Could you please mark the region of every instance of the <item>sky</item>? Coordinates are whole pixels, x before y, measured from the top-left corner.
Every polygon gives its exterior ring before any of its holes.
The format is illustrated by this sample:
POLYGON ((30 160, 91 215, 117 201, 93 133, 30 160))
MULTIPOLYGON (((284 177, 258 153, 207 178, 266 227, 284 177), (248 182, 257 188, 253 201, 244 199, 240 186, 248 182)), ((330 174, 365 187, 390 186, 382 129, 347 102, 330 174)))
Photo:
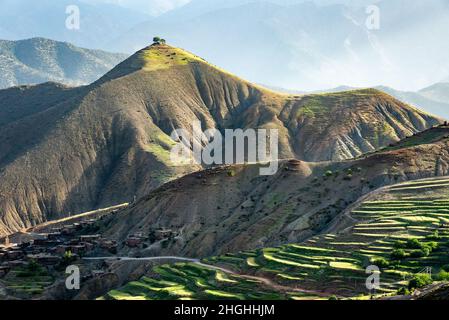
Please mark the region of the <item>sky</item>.
MULTIPOLYGON (((157 16, 164 13, 183 5, 184 5, 192 0, 84 0, 85 2, 90 3, 110 3, 124 7, 130 9, 143 12, 152 16, 157 16)), ((215 1, 211 0, 209 1, 215 1)))
POLYGON ((255 83, 298 91, 324 90, 338 86, 371 87, 382 85, 405 91, 415 91, 438 82, 449 81, 449 0, 38 0, 0 0, 0 39, 17 40, 35 37, 42 37, 69 42, 81 47, 131 54, 151 43, 154 36, 166 38, 169 44, 183 48, 204 58, 213 64, 255 83), (65 27, 66 5, 81 4, 81 30, 70 30, 65 27), (371 28, 367 24, 370 20, 373 4, 379 10, 379 28, 371 28))

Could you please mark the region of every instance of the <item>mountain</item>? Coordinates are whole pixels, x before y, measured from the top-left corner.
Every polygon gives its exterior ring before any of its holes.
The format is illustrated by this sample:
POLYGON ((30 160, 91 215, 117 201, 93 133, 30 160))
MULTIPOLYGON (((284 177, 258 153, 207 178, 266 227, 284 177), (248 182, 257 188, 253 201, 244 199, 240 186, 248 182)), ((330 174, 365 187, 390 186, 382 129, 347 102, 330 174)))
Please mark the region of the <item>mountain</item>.
POLYGON ((93 4, 87 1, 73 0, 43 0, 39 1, 27 0, 0 0, 0 39, 17 40, 40 37, 61 41, 69 42, 81 47, 99 49, 105 49, 105 44, 114 39, 117 35, 125 32, 137 24, 152 18, 141 11, 136 11, 108 3, 93 4), (79 29, 70 29, 66 27, 66 20, 70 15, 66 13, 66 9, 77 7, 80 13, 80 22, 79 29))
MULTIPOLYGON (((140 250, 131 253, 146 256, 160 256, 171 255, 197 258, 289 243, 300 243, 315 235, 330 229, 339 218, 343 218, 342 213, 355 204, 367 194, 382 187, 406 181, 449 174, 449 127, 432 128, 422 134, 408 138, 395 147, 355 160, 340 162, 311 163, 295 160, 283 161, 276 175, 267 177, 259 176, 259 165, 223 167, 192 174, 167 184, 143 198, 131 208, 124 210, 106 222, 101 230, 105 234, 121 241, 134 234, 149 235, 157 229, 170 229, 180 235, 166 244, 157 241, 140 250)), ((339 221, 339 229, 343 230, 348 223, 339 221)), ((123 246, 123 254, 131 249, 123 246)))
POLYGON ((4 115, 0 130, 0 195, 1 233, 9 232, 67 215, 126 202, 147 195, 151 190, 172 179, 197 170, 202 166, 178 166, 170 161, 170 151, 176 143, 169 137, 174 129, 183 128, 190 131, 193 122, 200 121, 204 130, 210 128, 222 130, 226 128, 277 128, 279 132, 279 158, 295 158, 311 161, 344 160, 373 151, 439 123, 441 120, 407 105, 378 90, 364 90, 329 94, 298 96, 278 94, 240 79, 183 50, 165 45, 151 45, 134 54, 97 81, 86 87, 68 88, 53 83, 0 90, 0 112, 4 115))
POLYGON ((68 43, 60 42, 42 38, 27 39, 29 40, 13 41, 0 40, 0 89, 18 85, 42 83, 52 81, 72 85, 88 84, 98 79, 116 65, 127 57, 127 55, 111 53, 97 50, 90 50, 77 47, 68 43))
POLYGON ((428 88, 426 88, 416 92, 404 91, 397 90, 387 87, 382 86, 376 88, 391 95, 405 102, 415 106, 419 106, 421 109, 425 110, 430 113, 437 115, 446 119, 449 119, 449 99, 445 100, 445 96, 446 92, 449 92, 448 88, 443 84, 436 84, 428 88), (435 91, 432 91, 432 87, 436 89, 435 91))
POLYGON ((419 93, 423 96, 434 101, 442 103, 449 104, 449 82, 445 82, 443 83, 438 83, 420 90, 419 93))
MULTIPOLYGON (((402 91, 386 86, 378 86, 374 88, 390 95, 397 99, 417 107, 430 113, 449 120, 449 83, 437 83, 433 85, 417 91, 402 91)), ((301 94, 332 93, 344 92, 345 91, 359 90, 362 89, 348 86, 339 86, 334 88, 309 92, 305 92, 297 90, 291 90, 278 87, 266 86, 274 90, 290 94, 301 94)))

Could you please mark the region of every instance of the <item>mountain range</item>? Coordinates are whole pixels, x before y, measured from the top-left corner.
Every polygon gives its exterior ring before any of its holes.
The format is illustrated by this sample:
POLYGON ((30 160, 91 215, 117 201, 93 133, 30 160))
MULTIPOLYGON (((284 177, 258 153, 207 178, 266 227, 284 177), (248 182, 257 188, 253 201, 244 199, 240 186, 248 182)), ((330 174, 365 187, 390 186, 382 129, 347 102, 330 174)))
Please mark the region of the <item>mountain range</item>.
POLYGON ((13 41, 0 40, 0 89, 20 85, 31 85, 50 81, 63 83, 69 85, 76 85, 89 84, 98 79, 116 65, 127 57, 127 55, 110 53, 98 50, 92 50, 80 48, 65 42, 60 42, 42 38, 27 39, 29 40, 13 41))
POLYGON ((147 195, 150 191, 175 178, 198 170, 205 166, 177 166, 170 161, 170 151, 175 142, 169 137, 174 129, 190 130, 193 121, 200 121, 204 129, 247 128, 275 128, 279 130, 279 157, 313 161, 338 161, 350 159, 374 151, 438 124, 442 120, 401 102, 385 93, 372 89, 327 94, 299 95, 279 94, 246 81, 220 69, 191 53, 171 46, 154 44, 138 51, 91 85, 72 88, 53 83, 0 90, 0 192, 1 233, 9 233, 53 219, 93 209, 130 201, 147 195))

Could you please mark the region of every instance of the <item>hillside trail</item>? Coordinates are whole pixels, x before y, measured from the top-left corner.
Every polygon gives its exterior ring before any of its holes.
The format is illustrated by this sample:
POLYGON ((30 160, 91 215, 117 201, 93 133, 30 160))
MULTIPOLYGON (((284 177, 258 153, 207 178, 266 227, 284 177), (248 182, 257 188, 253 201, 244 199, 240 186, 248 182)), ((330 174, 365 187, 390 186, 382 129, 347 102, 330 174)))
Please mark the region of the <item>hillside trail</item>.
POLYGON ((329 296, 328 294, 318 291, 313 290, 309 290, 297 287, 292 287, 280 285, 274 282, 268 278, 243 274, 234 271, 223 267, 208 264, 204 263, 199 259, 190 258, 173 256, 159 256, 157 257, 143 257, 139 258, 131 257, 99 257, 83 258, 83 260, 91 261, 102 260, 132 261, 151 261, 168 260, 172 260, 180 262, 184 262, 193 263, 199 266, 213 270, 221 271, 228 274, 250 280, 257 281, 261 283, 265 286, 274 289, 275 291, 288 292, 293 292, 307 294, 311 295, 325 298, 329 296))

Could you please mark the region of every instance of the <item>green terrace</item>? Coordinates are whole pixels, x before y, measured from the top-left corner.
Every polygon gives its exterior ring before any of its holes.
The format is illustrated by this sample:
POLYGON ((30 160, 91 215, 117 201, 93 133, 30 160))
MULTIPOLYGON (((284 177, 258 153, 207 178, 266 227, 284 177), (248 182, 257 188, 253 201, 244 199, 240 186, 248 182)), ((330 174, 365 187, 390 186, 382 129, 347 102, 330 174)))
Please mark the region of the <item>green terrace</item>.
MULTIPOLYGON (((267 248, 203 259, 204 264, 211 265, 233 270, 232 274, 193 264, 179 264, 156 267, 152 279, 144 278, 137 282, 133 282, 118 290, 112 291, 105 297, 111 299, 131 299, 135 298, 154 299, 271 299, 283 299, 320 298, 323 293, 328 296, 336 295, 341 297, 354 298, 370 295, 365 286, 367 275, 365 271, 368 265, 378 265, 381 270, 381 288, 376 294, 394 294, 400 289, 406 286, 411 279, 424 268, 430 267, 437 274, 445 265, 449 265, 449 198, 420 198, 421 191, 413 189, 396 192, 397 188, 392 188, 388 195, 393 195, 393 199, 366 202, 350 214, 359 222, 349 230, 336 235, 319 235, 302 244, 288 244, 273 248, 267 248), (269 286, 259 281, 249 279, 248 277, 256 277, 269 280, 274 284, 269 286), (298 294, 302 290, 309 293, 298 294)), ((412 184, 421 188, 432 188, 436 181, 421 182, 412 184)))

